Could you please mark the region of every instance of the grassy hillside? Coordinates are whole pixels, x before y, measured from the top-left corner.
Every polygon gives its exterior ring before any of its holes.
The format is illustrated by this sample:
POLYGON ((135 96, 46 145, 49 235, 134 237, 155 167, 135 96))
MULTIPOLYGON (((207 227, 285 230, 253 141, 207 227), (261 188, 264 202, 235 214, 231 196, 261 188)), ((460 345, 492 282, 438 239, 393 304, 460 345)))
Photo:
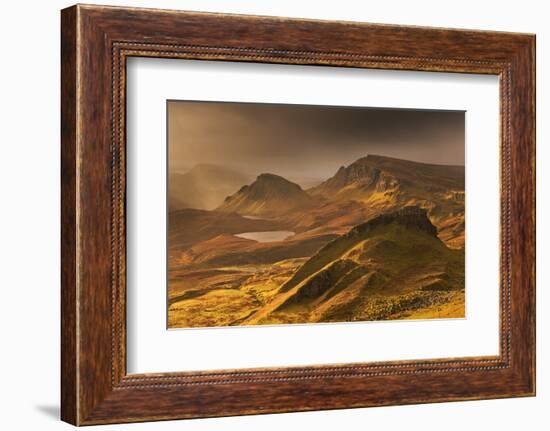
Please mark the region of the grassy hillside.
MULTIPOLYGON (((212 268, 208 270, 202 265, 195 266, 196 270, 173 271, 171 275, 179 288, 172 291, 170 297, 170 321, 172 325, 199 326, 241 325, 427 318, 431 310, 440 317, 464 317, 464 251, 450 249, 437 237, 436 230, 424 210, 417 207, 407 207, 398 211, 385 214, 359 225, 321 247, 309 257, 297 257, 308 253, 296 252, 296 259, 283 259, 304 246, 287 241, 271 246, 233 237, 215 237, 210 244, 199 244, 207 255, 212 268), (232 261, 224 247, 234 247, 236 261, 232 261), (246 262, 238 260, 247 255, 246 262), (216 260, 219 255, 223 261, 216 260)), ((196 246, 193 250, 195 260, 200 253, 196 246)))
POLYGON ((245 321, 249 324, 268 323, 280 323, 302 319, 309 321, 342 321, 386 319, 393 315, 410 316, 403 312, 448 302, 455 297, 453 292, 462 292, 464 288, 464 252, 450 249, 437 237, 435 228, 420 208, 406 208, 394 213, 384 215, 356 227, 346 234, 329 243, 302 265, 290 279, 281 286, 277 299, 263 307, 245 321))

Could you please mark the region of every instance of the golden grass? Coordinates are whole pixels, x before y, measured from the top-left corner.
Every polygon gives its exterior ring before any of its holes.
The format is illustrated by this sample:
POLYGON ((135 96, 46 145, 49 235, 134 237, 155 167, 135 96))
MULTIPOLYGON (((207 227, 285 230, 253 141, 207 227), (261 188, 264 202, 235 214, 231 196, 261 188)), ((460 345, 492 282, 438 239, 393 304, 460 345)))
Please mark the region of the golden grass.
POLYGON ((168 314, 169 318, 168 323, 169 327, 203 327, 226 326, 231 325, 244 318, 249 314, 251 309, 255 308, 257 304, 254 297, 236 289, 221 289, 208 292, 197 298, 180 301, 170 306, 168 314))
POLYGON ((392 317, 392 320, 408 319, 412 320, 429 319, 463 318, 465 317, 465 298, 464 291, 460 291, 458 292, 454 292, 450 298, 449 302, 445 302, 440 304, 429 307, 424 307, 413 310, 402 312, 392 317))
POLYGON ((366 236, 346 236, 324 247, 314 257, 289 259, 266 264, 231 265, 191 269, 184 267, 170 274, 168 324, 172 328, 304 323, 415 319, 454 318, 464 317, 464 250, 451 250, 438 239, 417 228, 405 228, 397 223, 371 229, 366 236))

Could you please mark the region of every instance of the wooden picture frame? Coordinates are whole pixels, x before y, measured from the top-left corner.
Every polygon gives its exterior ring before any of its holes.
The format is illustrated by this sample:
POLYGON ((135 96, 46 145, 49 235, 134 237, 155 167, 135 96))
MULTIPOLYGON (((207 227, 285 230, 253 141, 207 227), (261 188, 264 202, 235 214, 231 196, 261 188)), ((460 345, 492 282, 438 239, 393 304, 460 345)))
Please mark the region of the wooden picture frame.
POLYGON ((525 34, 337 22, 79 5, 62 10, 61 44, 62 170, 62 239, 61 416, 64 421, 78 425, 330 409, 527 396, 535 395, 535 35, 525 34), (125 272, 125 124, 126 59, 132 56, 314 65, 401 70, 455 72, 499 75, 500 81, 501 191, 501 241, 500 356, 320 366, 128 375, 126 371, 125 272))

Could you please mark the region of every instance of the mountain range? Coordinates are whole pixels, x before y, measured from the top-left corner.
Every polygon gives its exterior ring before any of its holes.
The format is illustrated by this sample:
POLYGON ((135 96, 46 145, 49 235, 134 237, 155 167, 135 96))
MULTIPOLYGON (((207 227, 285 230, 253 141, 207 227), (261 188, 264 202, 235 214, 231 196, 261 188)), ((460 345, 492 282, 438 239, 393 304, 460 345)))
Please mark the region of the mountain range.
POLYGON ((176 206, 170 202, 169 225, 169 327, 186 327, 268 324, 464 316, 464 167, 428 164, 380 156, 369 155, 339 168, 335 174, 319 184, 306 190, 278 174, 263 173, 251 181, 236 173, 203 166, 183 179, 178 178, 179 189, 170 187, 170 199, 173 191, 179 200, 176 206), (266 242, 260 239, 262 232, 288 232, 283 239, 266 242), (198 181, 193 187, 197 194, 186 195, 182 190, 190 190, 188 178, 198 181), (202 208, 187 203, 198 199, 202 208))
POLYGON ((319 196, 332 201, 357 201, 369 208, 371 214, 375 215, 409 205, 416 205, 427 209, 429 217, 438 229, 439 235, 450 247, 459 248, 464 247, 464 166, 435 165, 402 160, 386 157, 369 155, 358 160, 346 167, 341 167, 334 176, 308 191, 313 196, 319 196))

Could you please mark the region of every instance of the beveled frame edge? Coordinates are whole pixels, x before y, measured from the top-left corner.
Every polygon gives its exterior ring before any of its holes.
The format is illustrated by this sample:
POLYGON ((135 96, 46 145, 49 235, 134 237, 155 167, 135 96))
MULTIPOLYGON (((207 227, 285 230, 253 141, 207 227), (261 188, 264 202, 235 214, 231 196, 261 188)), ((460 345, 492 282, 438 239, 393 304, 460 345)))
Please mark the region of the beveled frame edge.
POLYGON ((534 73, 535 39, 533 35, 333 22, 78 5, 62 11, 62 389, 61 418, 75 425, 275 412, 296 411, 533 395, 535 390, 535 308, 534 275, 535 268, 534 109, 534 73), (428 360, 302 367, 159 374, 126 375, 125 362, 125 64, 128 56, 141 56, 276 63, 500 74, 502 172, 501 353, 498 357, 428 360), (245 396, 254 390, 254 400, 245 396), (317 40, 307 40, 314 33, 317 40))

